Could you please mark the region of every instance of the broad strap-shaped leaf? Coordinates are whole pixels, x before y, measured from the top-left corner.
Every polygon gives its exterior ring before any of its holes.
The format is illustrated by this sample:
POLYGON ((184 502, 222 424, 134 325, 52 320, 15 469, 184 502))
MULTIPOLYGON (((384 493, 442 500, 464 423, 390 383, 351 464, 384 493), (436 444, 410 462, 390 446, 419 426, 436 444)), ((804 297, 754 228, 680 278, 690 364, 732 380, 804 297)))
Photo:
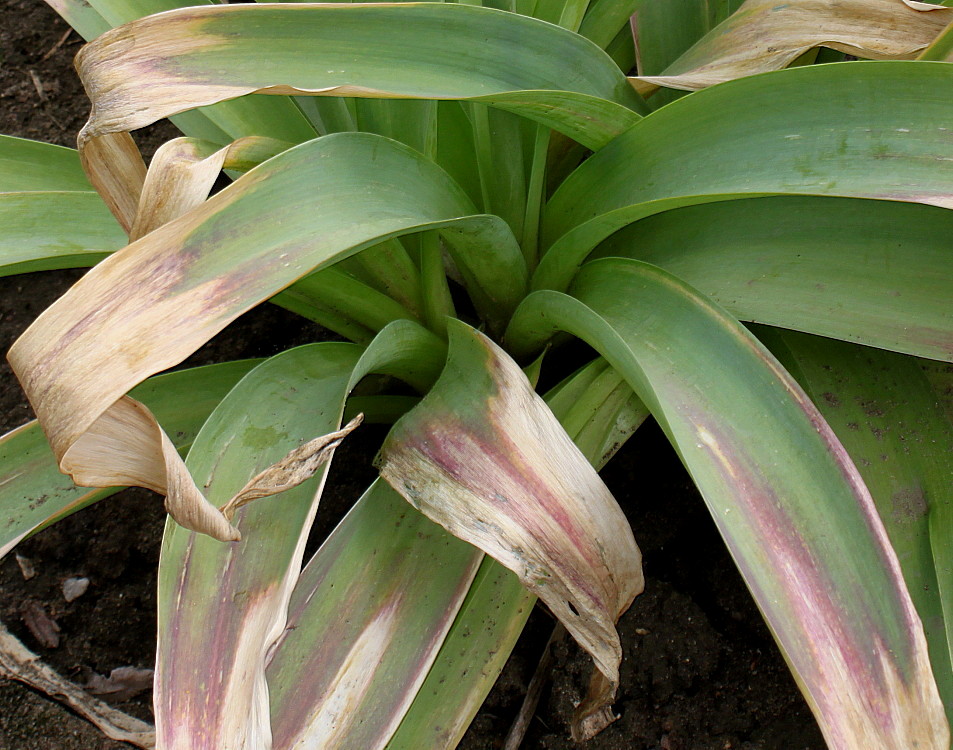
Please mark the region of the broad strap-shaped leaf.
POLYGON ((578 274, 570 296, 548 290, 530 295, 514 316, 506 339, 516 353, 534 351, 557 330, 565 330, 592 344, 626 379, 663 427, 702 493, 718 527, 816 715, 829 746, 835 750, 861 748, 948 748, 949 731, 931 671, 922 626, 908 595, 897 560, 866 487, 840 443, 799 386, 742 326, 702 295, 657 267, 628 259, 606 259, 590 263, 578 274))
POLYGON ((126 236, 98 195, 91 190, 84 192, 40 192, 0 193, 0 221, 4 229, 0 236, 0 276, 5 276, 38 271, 91 266, 126 244, 126 236))
MULTIPOLYGON (((229 546, 169 522, 163 544, 159 586, 159 638, 155 691, 158 745, 169 749, 267 748, 270 744, 269 703, 264 671, 266 652, 283 632, 287 605, 299 571, 307 537, 325 474, 299 484, 272 498, 236 509, 235 521, 245 540, 229 546)), ((224 503, 255 481, 257 473, 308 441, 316 433, 330 433, 339 427, 348 380, 362 349, 347 343, 321 343, 290 350, 269 359, 250 372, 221 402, 200 431, 190 451, 188 466, 217 506, 224 503)))
POLYGON ((142 19, 101 35, 78 55, 77 66, 95 108, 80 138, 81 145, 98 136, 135 129, 177 112, 253 93, 477 100, 539 120, 593 148, 600 146, 635 122, 640 101, 611 60, 598 47, 582 37, 546 23, 488 8, 439 3, 327 4, 268 4, 262 5, 221 5, 183 9, 142 19), (374 54, 352 55, 352 49, 374 50, 374 54))
POLYGON ((60 146, 0 134, 0 193, 64 191, 73 192, 91 192, 92 188, 84 173, 76 150, 60 146))
POLYGON ((936 207, 897 202, 809 197, 772 197, 703 204, 657 214, 626 227, 602 243, 592 257, 630 257, 660 266, 706 294, 739 319, 779 326, 937 359, 953 360, 953 309, 949 284, 953 274, 953 255, 949 250, 949 239, 953 234, 953 212, 936 207))
MULTIPOLYGON (((33 421, 0 437, 0 507, 7 522, 0 533, 0 558, 22 539, 78 510, 115 492, 119 488, 103 489, 76 486, 58 470, 56 460, 38 423, 33 421)), ((206 418, 230 388, 256 364, 259 360, 244 360, 174 372, 149 379, 133 390, 131 395, 145 403, 169 431, 171 441, 180 452, 189 446, 206 418), (181 397, 183 392, 188 393, 188 400, 181 397)))
POLYGON ((595 246, 619 228, 649 215, 684 206, 756 195, 795 194, 880 198, 953 207, 953 195, 946 166, 953 157, 953 140, 946 122, 953 108, 945 92, 953 78, 953 68, 947 64, 887 61, 801 67, 732 81, 688 96, 650 115, 584 163, 565 181, 546 206, 543 243, 550 246, 534 277, 534 288, 565 289, 575 270, 595 246))
MULTIPOLYGON (((400 726, 387 746, 388 750, 416 750, 420 748, 456 747, 502 669, 536 600, 521 584, 515 575, 492 558, 486 557, 434 664, 400 726)), ((548 405, 591 464, 598 471, 645 418, 647 411, 603 359, 597 359, 546 394, 548 405), (628 399, 622 400, 619 395, 628 391, 628 399)))
POLYGON ((451 237, 456 261, 488 286, 484 298, 499 315, 516 303, 525 285, 525 265, 518 247, 503 223, 493 217, 470 216, 473 206, 443 171, 403 145, 367 134, 339 134, 316 140, 287 151, 250 172, 205 203, 151 233, 99 264, 31 326, 8 355, 48 436, 61 467, 83 486, 146 485, 167 495, 167 508, 180 523, 223 539, 233 539, 237 534, 193 484, 169 441, 147 410, 122 395, 147 376, 178 363, 240 314, 307 273, 390 237, 427 228, 442 228, 451 237), (106 377, 101 365, 104 358, 112 363, 106 377))
POLYGON ((772 0, 747 0, 736 12, 706 35, 658 75, 629 79, 638 92, 646 96, 661 86, 687 90, 695 90, 733 79, 783 68, 810 49, 823 46, 866 59, 912 59, 929 45, 953 19, 953 9, 910 0, 789 0, 782 5, 772 0))
POLYGON ((503 669, 534 607, 536 599, 520 582, 516 575, 492 558, 481 553, 481 564, 470 586, 467 596, 443 642, 437 657, 395 733, 386 746, 387 750, 416 750, 420 748, 456 748, 503 669))
MULTIPOLYGON (((160 735, 170 747, 266 747, 271 743, 270 715, 274 717, 275 746, 334 746, 336 736, 348 746, 381 746, 402 716, 465 595, 482 555, 415 514, 383 484, 366 496, 314 558, 298 582, 303 547, 315 508, 313 483, 238 511, 239 526, 251 540, 236 550, 170 525, 163 553, 158 705, 160 735), (341 707, 359 704, 362 694, 369 702, 349 720, 339 715, 341 707), (397 633, 402 649, 380 640, 386 632, 397 633), (296 586, 288 623, 284 619, 292 588, 296 586), (395 525, 382 539, 381 530, 391 518, 395 525), (264 670, 267 663, 270 690, 264 689, 264 670), (393 689, 394 681, 405 685, 405 694, 393 689)), ((246 477, 316 429, 326 430, 338 425, 348 391, 367 372, 389 373, 423 386, 436 377, 445 343, 409 321, 389 325, 366 350, 349 344, 317 344, 280 354, 255 370, 239 384, 208 421, 191 452, 188 465, 208 482, 210 496, 228 497, 246 477)))
POLYGON ((483 556, 480 551, 452 536, 412 508, 383 481, 375 482, 303 570, 290 604, 287 626, 270 659, 267 668, 275 748, 382 748, 387 744, 422 684, 469 588, 483 556))
POLYGON ((83 171, 76 150, 8 136, 0 136, 0 220, 4 228, 0 241, 0 275, 90 265, 125 244, 125 236, 99 197, 92 189, 83 171))
POLYGON ((936 401, 936 395, 915 358, 775 329, 758 329, 758 333, 808 392, 854 461, 872 495, 902 569, 912 599, 925 628, 934 675, 949 718, 953 715, 953 672, 950 649, 953 642, 953 609, 950 541, 953 501, 953 425, 936 401))
POLYGON ((621 649, 614 623, 643 588, 640 555, 626 520, 608 490, 513 361, 491 341, 458 321, 449 325, 450 347, 446 369, 421 404, 396 424, 381 450, 381 475, 413 505, 455 535, 477 546, 515 572, 529 590, 539 596, 592 656, 603 678, 575 721, 578 735, 599 729, 612 720, 609 706, 617 686, 621 649))

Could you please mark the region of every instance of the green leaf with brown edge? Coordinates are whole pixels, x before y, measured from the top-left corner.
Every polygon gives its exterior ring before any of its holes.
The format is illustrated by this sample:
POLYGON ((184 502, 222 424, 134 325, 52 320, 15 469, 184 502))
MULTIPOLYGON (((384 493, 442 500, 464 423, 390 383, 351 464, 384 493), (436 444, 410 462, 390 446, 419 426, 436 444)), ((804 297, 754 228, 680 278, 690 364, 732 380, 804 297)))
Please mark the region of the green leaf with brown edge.
POLYGON ((593 346, 628 382, 662 426, 700 490, 727 545, 795 675, 832 750, 854 750, 859 747, 948 749, 949 731, 930 668, 922 626, 905 587, 899 565, 870 496, 845 451, 803 391, 768 352, 736 320, 695 290, 657 267, 629 259, 605 259, 589 263, 576 277, 571 296, 546 290, 529 295, 513 317, 506 339, 512 352, 530 355, 559 329, 574 334, 593 346))
MULTIPOLYGON (((136 21, 96 38, 77 58, 77 67, 95 107, 79 142, 114 132, 135 129, 177 112, 253 93, 472 100, 513 111, 562 131, 595 149, 637 121, 641 102, 612 61, 598 47, 582 37, 547 23, 488 8, 444 3, 303 4, 223 5, 183 9, 136 21), (352 56, 352 49, 375 50, 373 55, 352 56)), ((275 131, 271 137, 298 140, 275 131)))
POLYGON ((628 223, 665 210, 707 202, 762 195, 820 195, 878 198, 953 207, 953 195, 946 169, 953 156, 953 140, 945 123, 951 114, 951 99, 945 94, 953 78, 953 67, 943 63, 885 61, 799 67, 731 81, 684 98, 648 116, 580 166, 559 188, 547 205, 543 228, 544 246, 549 246, 533 278, 534 288, 565 289, 575 270, 598 243, 628 223))
POLYGON ((525 261, 509 229, 496 217, 473 215, 472 203, 442 170, 405 146, 379 136, 349 133, 323 137, 284 152, 254 169, 198 207, 159 228, 99 264, 36 321, 10 350, 9 356, 61 463, 81 483, 143 484, 167 494, 167 505, 177 520, 222 538, 234 537, 175 460, 155 420, 122 394, 149 375, 178 363, 237 316, 307 274, 393 236, 437 228, 449 238, 454 260, 483 288, 476 301, 489 305, 488 318, 502 320, 522 295, 526 278, 525 261), (117 424, 136 426, 118 443, 110 437, 117 424), (123 454, 122 461, 111 463, 96 441, 110 441, 109 455, 123 454), (104 378, 100 362, 111 355, 116 363, 104 378), (156 464, 160 441, 164 465, 156 464))
POLYGON ((855 199, 781 196, 696 205, 653 215, 616 232, 598 247, 592 257, 630 257, 660 266, 706 294, 740 320, 765 323, 936 359, 953 359, 953 310, 949 285, 953 274, 953 255, 949 251, 949 239, 953 234, 953 211, 919 204, 855 199))
POLYGON ((809 394, 853 460, 872 495, 902 569, 910 596, 924 625, 934 675, 949 718, 953 720, 953 665, 950 651, 953 636, 953 576, 949 567, 953 500, 953 425, 937 402, 936 395, 915 358, 803 334, 759 327, 755 334, 768 345, 809 394), (935 553, 945 559, 946 565, 934 560, 935 553), (942 531, 931 543, 931 532, 942 531))
MULTIPOLYGON (((264 671, 267 652, 284 630, 286 608, 300 567, 307 536, 323 486, 326 467, 313 478, 275 496, 239 508, 234 519, 245 540, 228 545, 168 522, 162 547, 159 576, 159 634, 155 689, 157 744, 167 749, 182 748, 265 747, 270 734, 268 696, 264 671)), ((266 360, 235 386, 207 420, 191 448, 186 464, 216 506, 225 502, 253 476, 317 434, 330 433, 339 426, 351 373, 362 352, 359 346, 337 342, 313 344, 288 351, 266 360)))
POLYGON ((451 320, 448 329, 450 344, 446 368, 419 406, 395 424, 381 450, 381 475, 417 509, 456 535, 478 547, 515 572, 526 587, 541 598, 594 659, 600 673, 593 692, 574 720, 574 737, 591 736, 613 719, 608 708, 617 687, 621 647, 613 624, 642 589, 641 557, 624 516, 604 484, 530 385, 520 368, 495 344, 460 321, 451 320))
MULTIPOLYGON (((42 430, 36 421, 32 421, 0 437, 0 505, 7 520, 0 535, 0 556, 4 555, 21 540, 84 507, 117 492, 120 488, 101 489, 78 487, 60 472, 42 430)), ((261 360, 243 360, 178 371, 150 378, 132 391, 132 395, 146 403, 168 428, 171 439, 180 451, 189 446, 208 415, 235 383, 261 360), (189 399, 181 399, 182 392, 189 392, 189 399)))

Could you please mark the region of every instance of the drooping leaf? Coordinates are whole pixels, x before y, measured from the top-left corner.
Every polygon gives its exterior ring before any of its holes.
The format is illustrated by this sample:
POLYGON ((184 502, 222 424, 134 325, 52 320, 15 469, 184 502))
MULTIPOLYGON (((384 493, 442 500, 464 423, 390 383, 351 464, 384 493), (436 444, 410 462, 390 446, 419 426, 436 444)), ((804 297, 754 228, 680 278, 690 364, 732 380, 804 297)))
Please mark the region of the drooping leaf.
MULTIPOLYGON (((422 747, 456 747, 504 666, 536 600, 520 583, 516 575, 490 557, 486 557, 434 664, 400 726, 387 746, 388 750, 415 750, 422 747)), ((645 418, 647 412, 625 383, 618 384, 618 375, 610 373, 604 360, 598 359, 569 378, 545 395, 550 408, 594 468, 600 469, 614 452, 645 418), (623 402, 619 395, 627 390, 629 395, 623 402)))
POLYGON ((953 276, 953 255, 949 251, 949 238, 953 232, 953 212, 936 207, 897 202, 807 197, 773 197, 704 204, 656 214, 619 231, 601 244, 592 257, 631 257, 660 266, 705 293, 741 320, 765 323, 937 359, 953 359, 953 307, 950 303, 950 280, 953 276))
POLYGON ((167 495, 167 506, 179 522, 227 540, 237 532, 205 501, 157 423, 142 406, 122 395, 141 380, 182 360, 241 313, 307 273, 390 237, 427 228, 441 228, 451 239, 455 258, 486 291, 476 300, 491 307, 490 318, 503 314, 518 300, 525 285, 525 263, 509 230, 495 217, 472 216, 471 203, 439 168, 398 143, 367 134, 339 134, 309 142, 270 159, 197 208, 152 232, 99 264, 31 326, 8 353, 61 465, 80 485, 143 485, 167 495), (104 357, 114 362, 105 378, 101 366, 104 357))
POLYGON ((576 736, 591 736, 613 719, 608 707, 617 688, 621 647, 613 624, 642 589, 640 556, 625 518, 607 489, 518 368, 497 346, 462 323, 452 322, 449 328, 451 346, 445 371, 420 405, 396 424, 381 449, 381 475, 411 503, 457 536, 476 545, 516 573, 524 585, 543 600, 594 659, 601 675, 573 723, 576 736))
MULTIPOLYGON (((0 535, 0 556, 4 555, 22 539, 88 505, 116 492, 120 488, 100 489, 76 486, 60 473, 53 455, 38 423, 33 421, 0 437, 0 508, 7 521, 0 535)), ((188 447, 204 421, 228 390, 259 361, 243 360, 170 373, 149 379, 132 391, 132 395, 146 404, 166 427, 173 443, 180 451, 188 447), (182 392, 190 394, 188 399, 181 399, 182 392)))
POLYGON ((953 672, 950 650, 953 639, 953 602, 950 598, 952 578, 949 569, 953 496, 953 425, 936 402, 936 395, 914 358, 775 329, 758 329, 758 333, 805 388, 851 456, 872 495, 902 569, 909 593, 922 621, 929 648, 931 666, 949 718, 953 717, 953 672))
POLYGON ((653 113, 582 164, 561 186, 546 206, 543 246, 550 245, 534 276, 534 288, 565 289, 576 268, 599 242, 629 223, 662 211, 697 204, 763 195, 820 195, 879 198, 953 207, 953 195, 945 166, 953 156, 953 140, 946 122, 951 101, 942 93, 953 79, 953 69, 947 64, 885 61, 801 67, 728 82, 696 93, 653 113))
MULTIPOLYGON (((177 112, 253 93, 476 100, 513 111, 565 132, 586 145, 597 148, 638 120, 640 101, 612 61, 597 46, 575 34, 542 22, 487 8, 450 4, 381 4, 325 5, 300 3, 189 8, 142 19, 100 36, 80 53, 76 65, 96 108, 80 139, 81 146, 108 133, 135 129, 177 112), (348 52, 354 48, 376 51, 356 58, 348 52)), ((295 141, 276 132, 272 137, 295 141)))
POLYGON ((834 3, 827 0, 793 0, 780 4, 772 0, 747 0, 737 11, 711 31, 659 74, 629 79, 638 92, 646 96, 661 86, 687 90, 695 90, 733 79, 783 68, 810 49, 823 46, 866 59, 911 59, 928 46, 953 19, 953 9, 907 0, 844 0, 834 3))
POLYGON ((570 296, 548 290, 530 295, 514 316, 506 337, 513 351, 531 353, 558 329, 575 334, 595 347, 625 378, 660 423, 700 489, 718 527, 801 686, 831 748, 948 748, 949 731, 931 671, 922 626, 905 588, 898 563, 869 494, 843 448, 805 394, 760 344, 724 311, 679 280, 654 266, 627 259, 606 259, 589 263, 577 277, 570 296))

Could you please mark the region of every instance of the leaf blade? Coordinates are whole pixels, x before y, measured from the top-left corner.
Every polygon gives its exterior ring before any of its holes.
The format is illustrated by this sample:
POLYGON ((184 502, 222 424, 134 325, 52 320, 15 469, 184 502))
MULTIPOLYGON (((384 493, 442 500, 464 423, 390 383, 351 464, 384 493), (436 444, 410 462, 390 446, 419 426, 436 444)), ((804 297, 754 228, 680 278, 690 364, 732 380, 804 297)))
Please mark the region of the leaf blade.
POLYGON ((512 321, 507 340, 519 351, 532 349, 559 328, 586 339, 620 372, 655 415, 695 479, 732 554, 798 679, 832 749, 870 746, 903 748, 920 741, 923 747, 947 748, 949 732, 930 669, 921 625, 904 586, 898 564, 866 488, 835 437, 798 386, 733 319, 689 287, 659 269, 629 259, 594 260, 577 278, 573 291, 578 300, 553 292, 537 292, 529 297, 512 321))

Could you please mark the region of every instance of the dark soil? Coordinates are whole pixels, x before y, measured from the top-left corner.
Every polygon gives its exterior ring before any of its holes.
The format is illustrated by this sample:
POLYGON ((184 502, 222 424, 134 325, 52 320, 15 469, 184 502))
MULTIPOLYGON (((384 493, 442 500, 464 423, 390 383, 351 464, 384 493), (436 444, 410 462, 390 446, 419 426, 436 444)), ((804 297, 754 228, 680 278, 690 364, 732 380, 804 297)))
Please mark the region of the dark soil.
MULTIPOLYGON (((700 498, 656 427, 644 427, 608 466, 604 475, 631 520, 645 557, 646 591, 619 623, 626 655, 617 709, 622 718, 586 746, 594 750, 628 748, 635 750, 821 750, 825 743, 720 540, 700 498)), ((20 545, 17 552, 31 562, 37 574, 26 581, 13 554, 0 562, 0 618, 24 643, 66 676, 79 683, 122 666, 151 667, 155 645, 155 572, 164 517, 159 497, 143 490, 125 491, 75 515, 20 545), (60 627, 57 647, 43 646, 27 624, 40 611, 60 627), (69 604, 62 595, 62 581, 75 575, 90 579, 89 590, 69 604)), ((87 114, 88 104, 69 63, 82 42, 41 0, 3 0, 0 132, 71 145, 87 114)), ((0 681, 0 750, 110 750, 129 746, 105 739, 96 729, 58 704, 20 684, 0 681)), ((461 746, 470 750, 501 747, 554 623, 538 608, 504 672, 461 746)), ((190 364, 272 354, 293 345, 328 337, 313 325, 267 305, 228 328, 191 360, 190 364)), ((555 646, 553 669, 523 747, 572 748, 567 723, 588 679, 592 662, 566 639, 555 646)), ((0 351, 5 352, 17 335, 82 273, 70 271, 0 279, 0 351)), ((370 463, 380 428, 362 428, 339 454, 318 521, 319 533, 325 533, 373 475, 370 463)), ((0 366, 0 434, 32 417, 5 361, 0 366)), ((120 706, 143 719, 152 719, 148 691, 120 706)), ((146 135, 145 152, 176 132, 166 124, 146 135)))

